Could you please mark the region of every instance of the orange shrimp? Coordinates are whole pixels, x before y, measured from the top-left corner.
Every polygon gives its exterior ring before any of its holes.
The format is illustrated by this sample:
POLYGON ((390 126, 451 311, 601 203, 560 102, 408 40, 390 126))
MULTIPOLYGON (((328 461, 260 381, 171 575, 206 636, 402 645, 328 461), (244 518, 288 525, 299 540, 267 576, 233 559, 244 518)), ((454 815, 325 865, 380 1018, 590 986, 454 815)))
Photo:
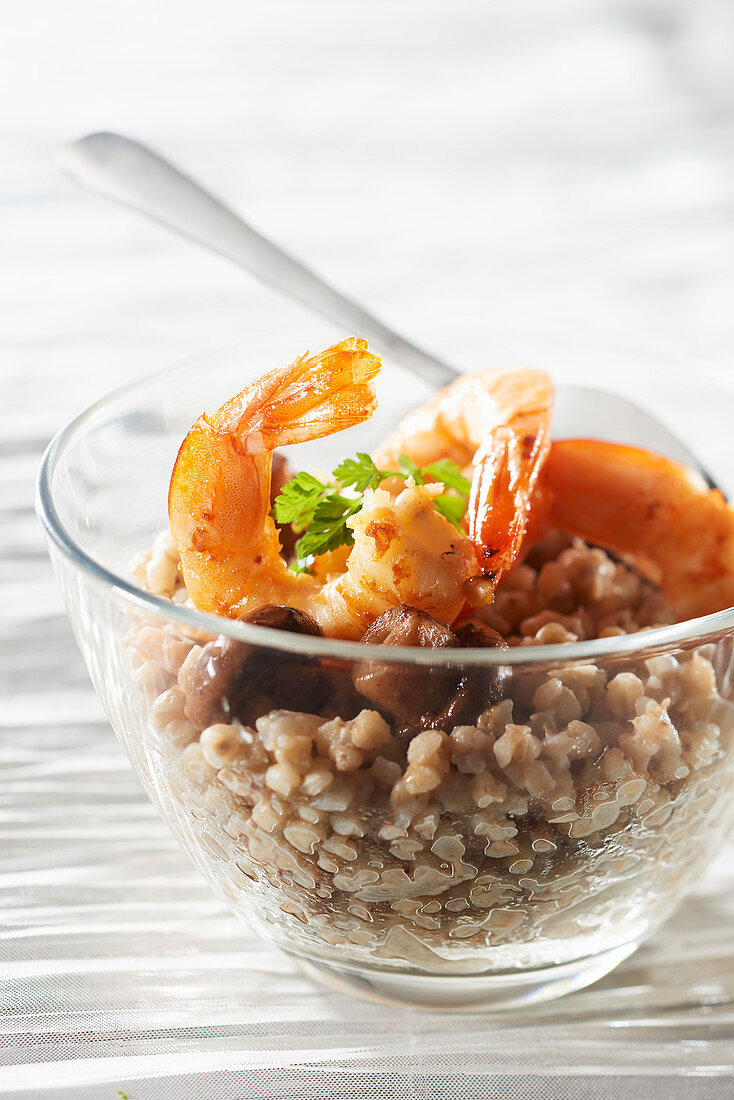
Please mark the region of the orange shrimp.
POLYGON ((553 396, 552 382, 545 372, 529 369, 514 371, 487 371, 461 376, 422 407, 409 414, 378 449, 374 457, 377 465, 386 469, 395 464, 402 452, 421 467, 445 457, 464 467, 473 466, 472 488, 468 509, 468 532, 487 582, 485 598, 490 598, 499 579, 515 563, 525 536, 534 489, 550 447, 550 424, 553 396))
POLYGON ((697 473, 671 460, 641 449, 594 440, 573 439, 554 442, 544 466, 534 504, 528 543, 535 541, 546 530, 557 528, 620 554, 661 587, 679 621, 734 606, 734 511, 719 491, 709 489, 697 473))
POLYGON ((343 572, 334 577, 295 575, 281 557, 277 530, 270 514, 271 453, 277 447, 322 437, 368 419, 376 406, 372 380, 380 368, 380 360, 368 352, 366 342, 353 337, 311 359, 303 357, 253 383, 209 417, 200 416, 184 440, 173 470, 169 492, 169 524, 179 549, 186 586, 196 608, 236 618, 267 603, 286 604, 311 614, 329 637, 359 638, 378 614, 403 603, 419 607, 445 622, 452 622, 464 605, 464 586, 479 570, 470 540, 460 534, 432 505, 439 486, 402 485, 396 494, 382 488, 365 491, 362 509, 349 522, 355 538, 343 572))
POLYGON ((278 533, 270 513, 270 489, 273 449, 325 436, 369 419, 377 405, 372 380, 380 369, 380 360, 368 352, 366 342, 352 337, 312 358, 300 357, 289 365, 265 375, 223 405, 213 416, 201 416, 184 439, 172 472, 168 499, 170 530, 178 543, 187 590, 198 609, 235 617, 268 601, 285 603, 310 589, 310 578, 291 573, 280 555, 278 533))

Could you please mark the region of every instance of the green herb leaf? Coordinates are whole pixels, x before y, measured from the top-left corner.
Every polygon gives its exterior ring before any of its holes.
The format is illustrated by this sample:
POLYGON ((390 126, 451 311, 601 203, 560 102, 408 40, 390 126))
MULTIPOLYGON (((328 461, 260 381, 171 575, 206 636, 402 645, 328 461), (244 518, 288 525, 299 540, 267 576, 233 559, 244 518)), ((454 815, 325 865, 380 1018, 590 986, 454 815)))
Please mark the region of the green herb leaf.
POLYGON ((400 454, 399 459, 400 471, 405 476, 412 476, 418 486, 425 484, 425 478, 420 468, 414 463, 404 454, 400 454))
POLYGON ((466 501, 463 497, 448 493, 443 493, 434 500, 434 507, 441 514, 453 525, 459 530, 463 531, 461 524, 463 518, 466 510, 466 501))
POLYGON ((352 533, 346 525, 346 520, 358 511, 362 505, 362 498, 351 499, 342 496, 334 490, 318 502, 307 532, 296 543, 296 553, 298 561, 334 550, 343 545, 352 545, 353 541, 352 533))
POLYGON ((273 512, 276 522, 284 524, 292 523, 299 527, 306 527, 311 521, 316 507, 323 494, 330 491, 328 487, 310 474, 302 471, 284 486, 274 501, 273 512))
POLYGON ((358 452, 356 459, 344 459, 333 472, 333 477, 343 488, 354 487, 358 493, 364 493, 367 488, 376 489, 383 480, 396 475, 391 471, 381 471, 375 465, 371 457, 367 453, 358 452))
POLYGON ((449 488, 453 489, 465 496, 469 496, 471 489, 471 482, 463 474, 457 464, 447 458, 431 464, 423 468, 423 473, 429 475, 449 488))
MULTIPOLYGON (((309 575, 313 575, 313 570, 311 567, 313 563, 313 558, 310 554, 302 558, 297 557, 295 561, 290 564, 289 568, 297 575, 305 574, 309 575)), ((298 549, 298 544, 296 544, 296 552, 298 549)))

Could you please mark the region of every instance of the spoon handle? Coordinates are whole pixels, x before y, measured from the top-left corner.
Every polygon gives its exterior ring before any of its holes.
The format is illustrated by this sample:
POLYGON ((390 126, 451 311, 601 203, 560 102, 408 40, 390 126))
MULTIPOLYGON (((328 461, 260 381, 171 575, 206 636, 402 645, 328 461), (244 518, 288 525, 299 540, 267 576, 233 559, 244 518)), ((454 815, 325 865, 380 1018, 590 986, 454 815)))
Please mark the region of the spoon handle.
POLYGON ((452 381, 459 372, 396 334, 358 305, 329 286, 313 272, 264 237, 192 180, 144 145, 114 133, 101 132, 88 135, 65 147, 60 158, 62 169, 80 184, 109 198, 137 209, 177 232, 229 258, 268 284, 298 300, 350 331, 367 338, 378 348, 432 384, 440 386, 452 381))

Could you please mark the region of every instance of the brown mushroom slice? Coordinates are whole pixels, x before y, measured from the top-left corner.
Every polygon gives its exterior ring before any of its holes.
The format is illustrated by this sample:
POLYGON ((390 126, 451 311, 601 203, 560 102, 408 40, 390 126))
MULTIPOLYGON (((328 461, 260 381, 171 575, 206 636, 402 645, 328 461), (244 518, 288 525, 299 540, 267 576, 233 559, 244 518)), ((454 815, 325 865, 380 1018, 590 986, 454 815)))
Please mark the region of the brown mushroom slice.
MULTIPOLYGON (((478 715, 488 707, 500 701, 503 697, 507 674, 506 667, 494 665, 489 666, 474 665, 465 667, 453 692, 441 712, 430 719, 436 727, 449 730, 456 725, 474 724, 478 715)), ((468 619, 456 631, 456 636, 462 648, 478 648, 509 649, 508 643, 497 631, 476 620, 468 619)))
MULTIPOLYGON (((391 717, 402 734, 410 735, 422 729, 443 728, 449 730, 456 725, 473 723, 481 712, 502 697, 504 674, 500 667, 470 666, 462 669, 458 652, 454 667, 444 667, 364 661, 354 669, 353 678, 358 692, 384 713, 391 717)), ((426 613, 405 604, 381 615, 363 636, 362 642, 367 644, 445 649, 476 648, 507 648, 507 643, 497 632, 477 621, 467 620, 455 633, 426 613)))
MULTIPOLYGON (((269 648, 260 648, 238 640, 221 636, 204 645, 196 660, 187 665, 180 682, 186 697, 185 711, 191 721, 202 728, 214 723, 236 719, 245 724, 252 724, 257 718, 273 709, 297 710, 318 713, 328 687, 318 660, 300 654, 269 648)), ((320 627, 305 613, 286 606, 266 605, 244 617, 242 621, 272 629, 319 637, 323 636, 320 627)))
MULTIPOLYGON (((355 667, 353 674, 354 683, 359 693, 384 713, 390 715, 401 728, 419 729, 426 714, 437 712, 445 703, 456 684, 457 674, 454 670, 435 667, 365 660, 355 667)), ((373 622, 362 638, 363 644, 405 647, 416 647, 438 649, 457 648, 459 644, 451 629, 426 613, 407 605, 402 605, 384 613, 373 622)))
POLYGON ((478 620, 470 618, 466 620, 456 629, 455 634, 462 648, 498 648, 505 649, 509 648, 507 641, 499 632, 478 620))

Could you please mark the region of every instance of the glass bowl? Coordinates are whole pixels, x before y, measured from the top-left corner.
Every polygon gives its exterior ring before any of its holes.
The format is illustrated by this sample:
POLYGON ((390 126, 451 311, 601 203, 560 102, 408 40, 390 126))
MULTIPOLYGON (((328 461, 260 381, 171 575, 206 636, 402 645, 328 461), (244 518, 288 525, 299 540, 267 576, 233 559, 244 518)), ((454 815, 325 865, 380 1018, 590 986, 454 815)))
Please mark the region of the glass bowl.
MULTIPOLYGON (((400 649, 331 640, 207 616, 177 602, 175 556, 165 535, 167 483, 178 445, 195 418, 306 346, 284 333, 169 369, 111 394, 65 427, 48 447, 39 476, 38 508, 75 634, 108 717, 145 787, 188 854, 234 912, 323 982, 365 996, 441 1010, 501 1008, 556 996, 594 981, 627 956, 681 903, 724 838, 734 809, 732 650, 734 611, 601 640, 498 649, 400 649), (458 690, 467 706, 417 732, 409 713, 458 690), (377 681, 402 701, 391 711, 355 689, 377 681), (134 578, 147 577, 157 596, 134 578)), ((734 398, 724 375, 606 346, 595 349, 543 338, 493 334, 485 339, 495 366, 535 361, 558 381, 604 386, 655 412, 691 447, 726 492, 732 484, 732 455, 726 445, 734 398)), ((375 420, 348 433, 298 448, 297 465, 328 470, 345 454, 371 449, 404 412, 430 395, 426 385, 388 362, 379 381, 380 409, 375 420)), ((476 347, 457 348, 471 366, 478 366, 476 347)), ((310 347, 332 343, 333 332, 319 331, 310 347)))

